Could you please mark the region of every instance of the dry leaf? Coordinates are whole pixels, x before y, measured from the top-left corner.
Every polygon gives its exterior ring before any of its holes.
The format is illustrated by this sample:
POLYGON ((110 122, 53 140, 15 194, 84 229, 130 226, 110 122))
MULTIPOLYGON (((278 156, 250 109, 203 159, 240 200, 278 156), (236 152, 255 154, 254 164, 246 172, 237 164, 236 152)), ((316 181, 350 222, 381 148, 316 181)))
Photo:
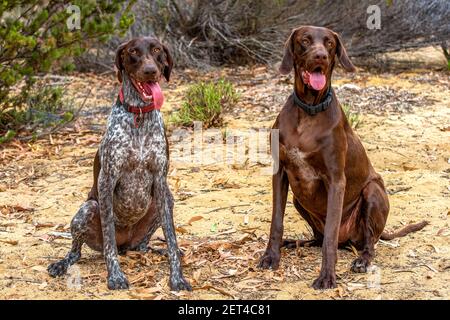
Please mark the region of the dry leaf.
POLYGON ((355 283, 349 282, 351 283, 347 283, 347 289, 350 291, 366 288, 366 285, 359 283, 355 283))
POLYGON ((48 286, 48 283, 46 282, 44 282, 39 285, 39 289, 41 289, 41 290, 48 286))
POLYGON ((54 237, 48 234, 46 234, 38 238, 40 240, 46 242, 52 242, 54 239, 54 237))
POLYGON ((228 273, 231 277, 232 276, 236 275, 238 270, 234 269, 230 269, 229 271, 228 269, 228 273))
POLYGON ((130 293, 130 297, 131 296, 134 298, 141 300, 154 300, 158 297, 155 295, 149 295, 151 294, 145 295, 140 295, 132 293, 130 293))
POLYGON ((256 289, 261 286, 265 285, 265 281, 256 279, 251 279, 247 280, 241 281, 235 285, 237 285, 237 287, 244 289, 256 289))
POLYGON ((199 269, 193 272, 193 278, 197 284, 198 283, 199 283, 200 278, 201 274, 202 274, 201 269, 199 269))
POLYGON ((0 239, 0 243, 1 242, 13 245, 17 245, 18 243, 18 241, 17 240, 7 239, 0 239))
MULTIPOLYGON (((176 178, 175 186, 174 187, 173 192, 177 193, 179 190, 181 186, 181 182, 180 178, 176 178)), ((176 170, 175 168, 174 171, 176 170)))
POLYGON ((351 244, 349 244, 350 248, 354 254, 355 256, 359 256, 357 249, 351 244))
POLYGON ((140 294, 150 294, 160 292, 162 291, 162 288, 158 286, 154 287, 148 288, 139 288, 134 291, 140 294))
POLYGON ((34 208, 26 207, 19 205, 1 205, 0 208, 0 212, 3 214, 9 214, 15 212, 30 212, 34 211, 34 208))
POLYGON ((191 218, 190 218, 188 222, 189 225, 192 225, 192 223, 203 219, 203 216, 195 216, 191 218))
POLYGON ((53 223, 46 223, 34 222, 33 224, 36 229, 46 228, 55 227, 55 224, 53 223))
POLYGON ((261 228, 259 227, 251 227, 249 228, 244 228, 240 229, 241 232, 250 233, 250 234, 254 234, 255 231, 261 228))
POLYGON ((208 289, 214 290, 222 294, 230 297, 234 299, 235 297, 234 295, 220 288, 215 287, 211 285, 205 285, 205 286, 194 288, 192 289, 195 290, 210 290, 208 289))
POLYGON ((336 292, 340 298, 342 298, 344 294, 344 290, 343 288, 339 286, 336 290, 336 292))
POLYGON ((178 227, 176 227, 176 230, 178 233, 185 234, 189 232, 184 228, 180 226, 178 227))
POLYGON ((240 238, 236 241, 234 242, 238 245, 242 245, 247 242, 252 240, 253 239, 252 235, 254 234, 246 234, 240 238))
POLYGON ((47 272, 47 268, 43 266, 37 265, 38 266, 33 266, 31 269, 31 270, 39 272, 47 272))

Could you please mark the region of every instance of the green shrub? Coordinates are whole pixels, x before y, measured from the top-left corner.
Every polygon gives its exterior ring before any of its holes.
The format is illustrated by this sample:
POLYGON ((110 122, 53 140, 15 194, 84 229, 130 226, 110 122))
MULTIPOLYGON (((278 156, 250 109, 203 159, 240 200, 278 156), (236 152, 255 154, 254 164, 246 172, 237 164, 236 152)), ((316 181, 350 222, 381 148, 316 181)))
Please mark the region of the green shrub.
MULTIPOLYGON (((64 72, 73 70, 73 57, 80 55, 94 43, 108 40, 113 34, 123 34, 134 21, 130 10, 135 1, 105 0, 96 1, 62 0, 43 1, 39 0, 23 1, 5 0, 0 2, 0 135, 11 130, 15 130, 17 125, 27 120, 26 114, 29 114, 30 96, 33 86, 37 81, 36 75, 48 72, 64 72), (73 12, 68 9, 69 5, 77 5, 80 10, 80 29, 69 30, 67 21, 73 21, 73 12)), ((49 89, 34 98, 42 102, 42 107, 48 103, 48 107, 41 110, 51 113, 56 101, 61 98, 57 91, 49 89), (49 97, 43 98, 47 93, 49 97)))
POLYGON ((220 126, 222 123, 222 111, 228 107, 234 104, 238 101, 238 95, 230 82, 229 82, 222 79, 216 82, 201 82, 191 85, 187 91, 180 110, 171 116, 170 122, 176 125, 185 126, 192 126, 194 121, 199 121, 203 122, 203 126, 207 128, 215 126, 220 126))
POLYGON ((70 97, 66 94, 65 89, 61 86, 54 86, 43 83, 40 81, 31 87, 28 91, 28 95, 27 99, 24 103, 25 107, 21 108, 10 108, 1 112, 0 123, 0 128, 16 128, 6 130, 6 134, 0 135, 0 143, 9 141, 17 135, 18 131, 25 131, 30 132, 34 135, 38 135, 38 132, 50 127, 59 126, 73 120, 75 112, 75 108, 74 99, 70 97))
POLYGON ((346 116, 349 123, 352 128, 356 129, 361 122, 361 120, 359 114, 352 112, 351 113, 351 109, 350 105, 346 104, 343 104, 342 106, 345 116, 346 116))

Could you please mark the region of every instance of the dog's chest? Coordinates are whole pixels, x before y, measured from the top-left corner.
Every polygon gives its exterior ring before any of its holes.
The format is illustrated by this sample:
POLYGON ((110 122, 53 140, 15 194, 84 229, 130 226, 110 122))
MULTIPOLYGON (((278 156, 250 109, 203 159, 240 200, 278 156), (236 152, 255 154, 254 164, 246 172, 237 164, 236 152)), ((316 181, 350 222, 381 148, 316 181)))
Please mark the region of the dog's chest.
POLYGON ((140 166, 144 165, 152 167, 156 165, 156 167, 164 161, 166 157, 166 150, 165 139, 163 133, 158 130, 154 130, 146 133, 131 134, 125 151, 128 155, 128 160, 130 163, 130 165, 136 166, 140 166))
POLYGON ((160 114, 156 111, 146 114, 139 127, 135 128, 132 116, 119 110, 115 110, 111 115, 108 124, 108 130, 101 147, 102 166, 112 168, 107 172, 118 178, 114 187, 114 211, 117 225, 132 225, 146 214, 151 203, 153 185, 161 174, 165 172, 168 163, 167 150, 164 128, 160 114))
POLYGON ((137 128, 134 123, 133 115, 124 113, 119 110, 118 112, 111 114, 107 133, 108 137, 105 140, 105 148, 113 149, 113 154, 117 155, 124 171, 129 171, 141 168, 146 168, 154 171, 164 167, 168 161, 167 156, 167 147, 162 119, 159 112, 155 111, 144 115, 143 120, 137 128))
POLYGON ((298 147, 291 147, 285 151, 286 155, 286 159, 289 169, 295 174, 297 179, 301 179, 304 182, 311 182, 320 178, 320 176, 316 169, 311 163, 312 159, 312 154, 308 152, 301 151, 298 147))
POLYGON ((280 142, 280 158, 289 175, 290 184, 301 184, 304 189, 308 189, 312 192, 319 187, 321 181, 326 180, 325 175, 326 169, 324 165, 323 152, 323 145, 324 133, 318 130, 318 118, 308 118, 303 120, 292 131, 282 127, 281 136, 284 138, 280 142))

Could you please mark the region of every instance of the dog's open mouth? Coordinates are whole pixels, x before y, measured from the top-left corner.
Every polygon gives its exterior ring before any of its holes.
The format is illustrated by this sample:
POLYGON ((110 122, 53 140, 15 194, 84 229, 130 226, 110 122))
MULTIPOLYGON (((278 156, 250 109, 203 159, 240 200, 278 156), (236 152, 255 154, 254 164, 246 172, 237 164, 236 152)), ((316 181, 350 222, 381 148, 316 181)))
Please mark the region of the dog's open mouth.
POLYGON ((149 104, 153 102, 156 107, 161 107, 163 103, 164 99, 161 89, 158 82, 154 82, 150 81, 146 82, 140 82, 130 77, 133 85, 136 90, 143 101, 149 104))
POLYGON ((154 85, 154 82, 140 82, 132 78, 131 79, 134 87, 139 94, 142 100, 146 102, 151 102, 153 99, 153 94, 152 85, 154 85))
POLYGON ((317 67, 311 72, 309 72, 305 70, 302 74, 304 83, 307 84, 315 90, 319 91, 323 89, 325 87, 326 83, 326 77, 321 67, 317 67))

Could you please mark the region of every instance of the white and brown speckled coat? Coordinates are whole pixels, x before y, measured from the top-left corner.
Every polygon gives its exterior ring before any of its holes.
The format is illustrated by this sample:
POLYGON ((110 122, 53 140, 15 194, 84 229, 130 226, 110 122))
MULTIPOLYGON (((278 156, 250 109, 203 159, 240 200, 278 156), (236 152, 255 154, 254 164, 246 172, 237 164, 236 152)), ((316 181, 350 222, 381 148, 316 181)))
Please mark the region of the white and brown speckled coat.
MULTIPOLYGON (((173 198, 166 179, 168 171, 169 159, 168 144, 161 112, 157 109, 143 114, 139 127, 135 127, 134 114, 127 111, 119 100, 113 106, 107 124, 107 128, 94 160, 94 182, 87 201, 83 203, 71 224, 71 231, 73 239, 72 248, 65 258, 49 266, 48 270, 51 276, 60 276, 66 273, 67 269, 80 258, 82 244, 86 243, 91 249, 104 252, 108 273, 108 289, 125 289, 129 287, 129 283, 121 270, 117 254, 129 250, 145 250, 151 235, 161 225, 167 242, 170 267, 170 285, 172 290, 191 290, 189 283, 183 278, 173 219, 173 198)), ((142 72, 151 69, 150 78, 159 80, 162 74, 168 81, 172 65, 172 60, 166 47, 153 38, 136 38, 119 47, 116 63, 120 73, 119 79, 122 81, 124 102, 136 107, 145 107, 149 102, 144 102, 129 78, 142 80, 142 72), (136 56, 127 57, 128 53, 136 56)))

